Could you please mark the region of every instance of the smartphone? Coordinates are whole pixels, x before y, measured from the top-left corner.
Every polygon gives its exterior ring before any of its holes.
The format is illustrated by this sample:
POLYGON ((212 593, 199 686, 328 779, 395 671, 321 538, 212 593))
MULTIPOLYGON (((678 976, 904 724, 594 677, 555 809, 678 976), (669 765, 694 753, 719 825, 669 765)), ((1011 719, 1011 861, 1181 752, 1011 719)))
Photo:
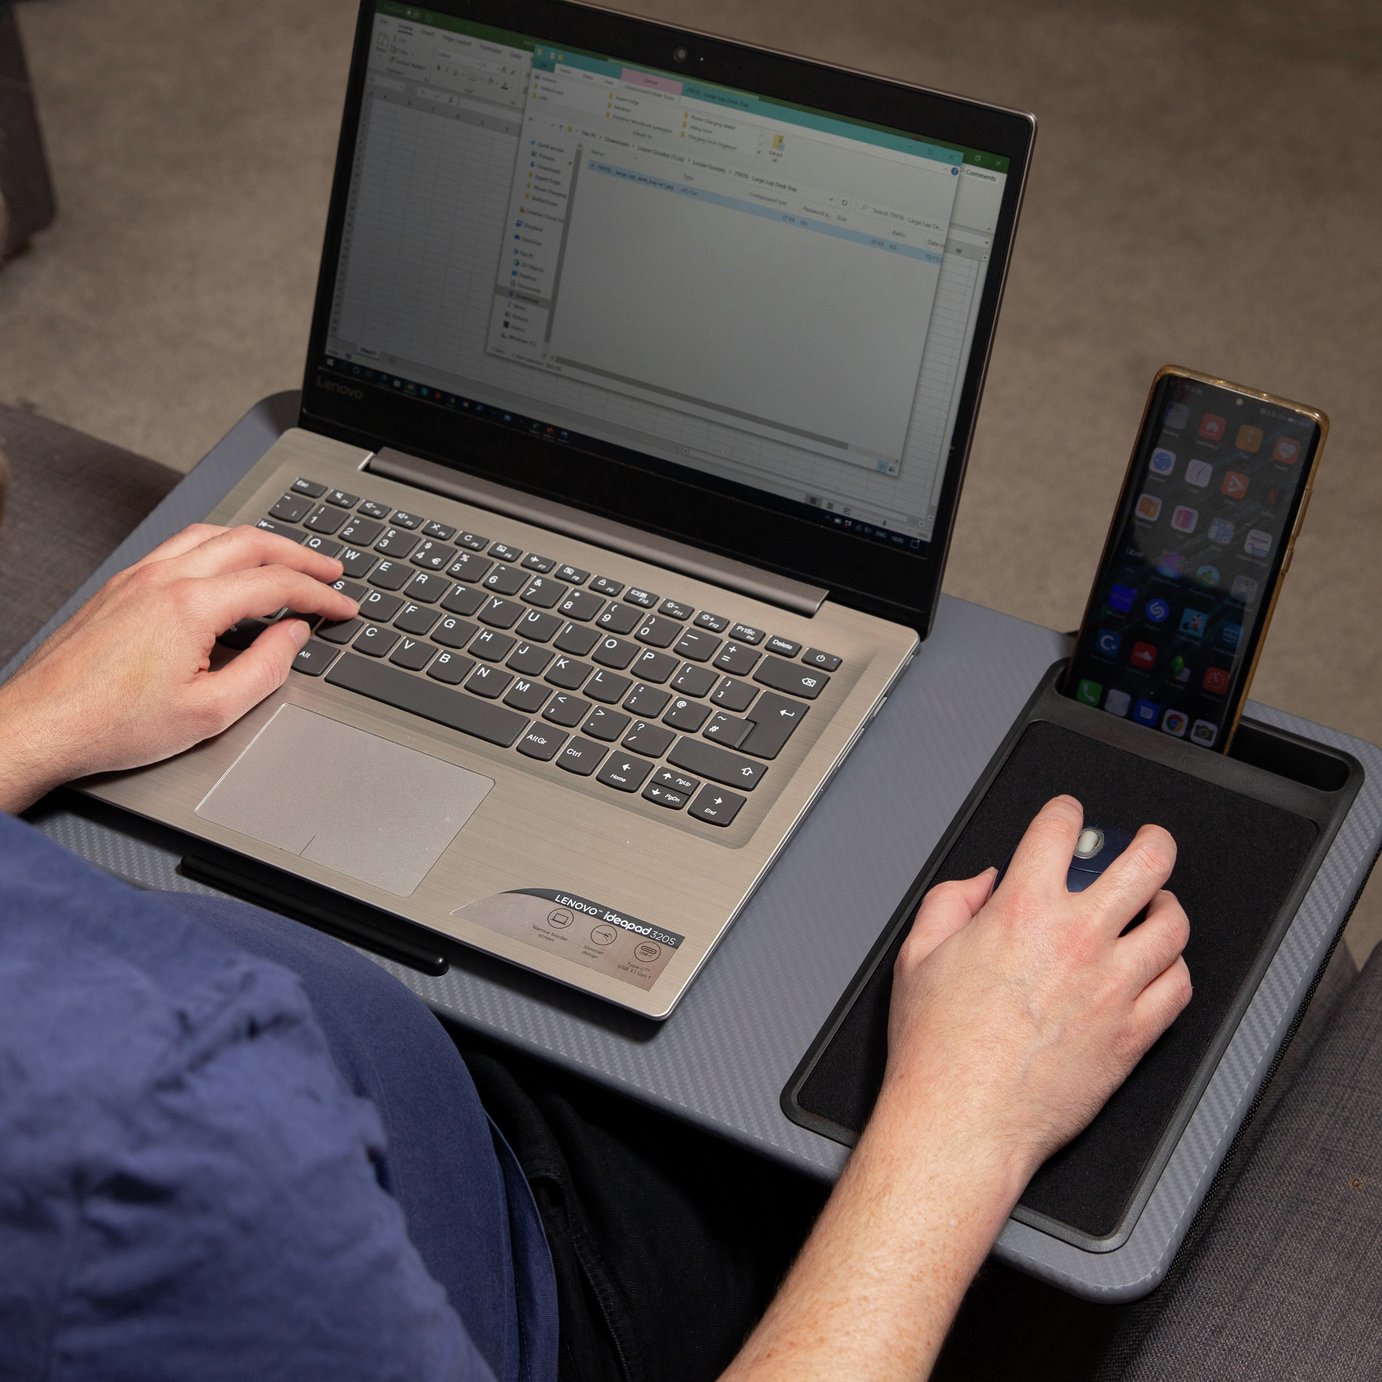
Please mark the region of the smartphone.
POLYGON ((1323 412, 1189 370, 1168 366, 1157 371, 1063 687, 1067 696, 1149 728, 1219 752, 1229 749, 1304 513, 1329 424, 1323 412))

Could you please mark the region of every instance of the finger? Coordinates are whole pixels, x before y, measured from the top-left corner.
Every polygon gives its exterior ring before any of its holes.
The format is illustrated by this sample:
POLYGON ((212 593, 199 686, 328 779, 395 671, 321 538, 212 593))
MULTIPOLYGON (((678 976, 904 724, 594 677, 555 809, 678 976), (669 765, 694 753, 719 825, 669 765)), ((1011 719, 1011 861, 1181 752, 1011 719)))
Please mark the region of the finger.
POLYGON ((203 717, 202 729, 207 737, 225 729, 283 684, 290 672, 296 655, 310 637, 310 629, 304 620, 285 619, 265 629, 251 645, 217 671, 208 674, 197 683, 196 691, 203 717))
POLYGON ((207 613, 219 632, 245 618, 267 616, 285 607, 299 614, 317 614, 334 621, 352 618, 358 613, 358 605, 351 598, 303 572, 276 566, 263 566, 235 572, 215 581, 196 582, 197 596, 207 601, 207 613))
POLYGON ((1136 994, 1174 963, 1183 952, 1190 935, 1189 921, 1179 902, 1170 892, 1161 891, 1154 897, 1143 922, 1117 941, 1115 951, 1136 994))
POLYGON ((227 533, 227 529, 222 526, 196 522, 158 545, 127 570, 135 570, 153 563, 178 557, 205 543, 212 538, 227 533))
POLYGON ((248 525, 230 529, 212 530, 212 536, 187 547, 176 557, 179 575, 198 577, 223 576, 244 568, 272 565, 291 567, 328 583, 339 578, 342 571, 341 562, 278 535, 248 525))
POLYGON ((1141 1043, 1140 1058, 1167 1029, 1188 1005, 1193 995, 1193 987, 1189 970, 1183 957, 1179 957, 1146 986, 1134 1001, 1133 1008, 1134 1021, 1141 1043))
POLYGON ((1120 930, 1144 907, 1148 905, 1169 880, 1177 859, 1177 848, 1173 837, 1160 826, 1144 825, 1126 848, 1083 895, 1083 900, 1100 908, 1111 925, 1120 930))
POLYGON ((970 922, 986 904, 992 892, 998 870, 991 868, 974 877, 941 883, 929 890, 918 909, 906 944, 909 962, 918 962, 970 922))
POLYGON ((1042 879, 1059 882, 1062 888, 1069 871, 1076 844, 1084 822, 1083 807, 1072 797, 1063 794, 1047 802, 1029 825, 1017 847, 1004 877, 1004 887, 1012 879, 1042 879))

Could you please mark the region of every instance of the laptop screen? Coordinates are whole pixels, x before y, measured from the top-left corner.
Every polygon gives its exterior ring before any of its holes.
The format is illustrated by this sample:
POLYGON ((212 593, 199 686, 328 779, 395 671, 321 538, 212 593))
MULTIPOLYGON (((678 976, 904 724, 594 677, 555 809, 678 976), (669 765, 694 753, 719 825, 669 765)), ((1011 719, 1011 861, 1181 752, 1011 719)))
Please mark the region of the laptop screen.
MULTIPOLYGON (((732 67, 715 43, 663 39, 658 63, 574 43, 564 36, 502 27, 465 4, 455 14, 379 0, 365 13, 353 87, 353 131, 326 302, 320 302, 309 379, 328 395, 393 395, 390 409, 428 414, 428 432, 463 439, 471 423, 609 461, 632 487, 630 467, 848 538, 857 551, 923 558, 944 542, 969 432, 1015 205, 1013 152, 958 141, 954 116, 931 133, 783 94, 715 79, 732 67)), ((630 511, 634 520, 675 532, 677 524, 630 511)))

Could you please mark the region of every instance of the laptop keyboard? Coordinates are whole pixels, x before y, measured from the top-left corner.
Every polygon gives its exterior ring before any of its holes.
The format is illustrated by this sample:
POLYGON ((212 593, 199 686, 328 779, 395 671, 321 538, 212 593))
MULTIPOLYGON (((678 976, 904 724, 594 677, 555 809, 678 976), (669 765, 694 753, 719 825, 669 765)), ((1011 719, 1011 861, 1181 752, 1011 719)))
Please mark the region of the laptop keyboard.
MULTIPOLYGON (((839 657, 662 594, 634 587, 541 554, 300 477, 257 524, 341 560, 345 573, 336 586, 361 604, 358 619, 317 625, 295 662, 295 672, 337 685, 645 802, 716 828, 730 825, 841 664, 839 657)), ((227 647, 246 647, 270 620, 244 620, 221 637, 227 647)))

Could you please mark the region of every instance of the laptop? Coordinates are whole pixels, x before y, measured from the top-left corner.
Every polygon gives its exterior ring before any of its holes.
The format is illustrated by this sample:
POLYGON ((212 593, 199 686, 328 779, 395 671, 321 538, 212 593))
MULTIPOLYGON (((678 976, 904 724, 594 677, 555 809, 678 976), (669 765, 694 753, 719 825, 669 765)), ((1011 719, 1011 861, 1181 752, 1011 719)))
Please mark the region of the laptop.
MULTIPOLYGON (((211 522, 257 524, 340 558, 361 618, 316 628, 286 686, 223 735, 167 763, 90 782, 95 796, 181 830, 227 882, 316 913, 364 915, 440 966, 478 950, 653 1019, 666 1018, 914 656, 931 626, 1035 131, 1029 116, 597 9, 547 0, 437 0, 429 7, 365 0, 360 9, 298 421, 208 517, 211 522)), ((264 620, 226 631, 223 657, 254 638, 264 620)))

